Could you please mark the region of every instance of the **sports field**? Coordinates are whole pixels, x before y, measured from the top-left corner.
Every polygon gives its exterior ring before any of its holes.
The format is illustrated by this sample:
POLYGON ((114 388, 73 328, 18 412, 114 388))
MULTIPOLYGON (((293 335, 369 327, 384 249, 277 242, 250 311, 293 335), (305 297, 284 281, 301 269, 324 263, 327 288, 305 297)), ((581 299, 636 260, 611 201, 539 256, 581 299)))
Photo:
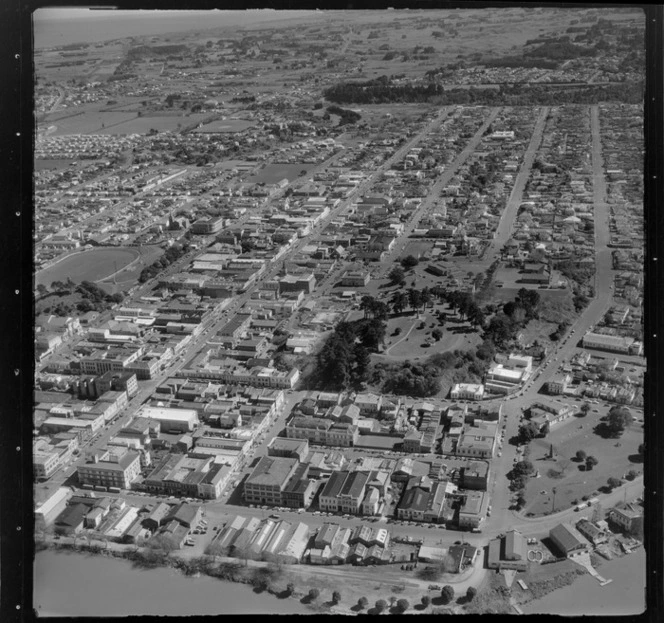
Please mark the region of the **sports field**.
POLYGON ((130 248, 100 248, 81 252, 68 256, 52 266, 38 272, 35 278, 36 284, 42 284, 48 286, 54 281, 65 281, 69 278, 76 283, 86 280, 94 282, 100 280, 125 267, 140 256, 138 250, 130 248))
POLYGON ((300 164, 269 164, 256 174, 245 180, 249 183, 259 183, 274 184, 286 178, 291 182, 297 178, 302 170, 310 170, 314 165, 300 164))
POLYGON ((230 133, 241 132, 257 124, 253 120, 235 119, 224 119, 222 120, 217 120, 207 124, 195 130, 196 133, 230 133))

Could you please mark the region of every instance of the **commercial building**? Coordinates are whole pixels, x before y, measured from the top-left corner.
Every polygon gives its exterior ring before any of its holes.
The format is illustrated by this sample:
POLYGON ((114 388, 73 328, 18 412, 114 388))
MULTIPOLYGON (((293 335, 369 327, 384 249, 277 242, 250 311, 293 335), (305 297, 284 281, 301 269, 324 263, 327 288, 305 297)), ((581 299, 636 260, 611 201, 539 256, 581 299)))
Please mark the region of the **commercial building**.
POLYGON ((484 395, 484 385, 480 384, 460 383, 456 383, 453 387, 450 393, 450 398, 453 400, 481 400, 484 395))
POLYGON ((269 443, 267 449, 269 456, 294 458, 301 462, 305 461, 309 453, 309 443, 308 439, 291 439, 279 437, 274 437, 269 443))
POLYGON ((61 463, 60 454, 52 446, 40 447, 35 446, 33 450, 33 472, 35 480, 43 480, 47 479, 60 468, 61 463))
POLYGON ((263 456, 244 483, 244 498, 246 502, 259 504, 282 505, 282 494, 287 484, 295 472, 299 464, 298 459, 263 456))
POLYGON ((65 508, 69 499, 71 498, 72 494, 71 490, 67 487, 60 487, 47 499, 35 509, 35 525, 38 529, 47 527, 53 523, 57 517, 65 508))
POLYGON ((497 424, 493 422, 488 422, 480 420, 475 420, 472 426, 464 426, 457 443, 455 451, 455 455, 487 459, 492 457, 495 449, 497 430, 497 424))
POLYGON ((286 424, 286 434, 288 439, 308 439, 310 443, 316 444, 349 447, 354 445, 359 435, 358 427, 354 424, 334 423, 328 419, 309 417, 295 416, 286 424))
POLYGON ((495 538, 489 542, 487 564, 488 568, 500 570, 507 569, 519 571, 526 571, 528 564, 526 546, 526 541, 520 532, 516 530, 510 530, 502 537, 495 538))
POLYGON ((643 350, 643 344, 631 337, 625 337, 588 332, 584 335, 582 343, 584 348, 592 349, 631 355, 641 355, 643 350))
POLYGON ((92 463, 87 463, 78 467, 77 472, 79 483, 83 485, 87 484, 104 487, 116 487, 127 490, 140 474, 141 468, 140 453, 132 450, 123 451, 119 449, 103 453, 101 460, 97 459, 92 463))
POLYGON ((341 279, 341 286, 346 287, 364 287, 370 282, 370 271, 356 271, 348 270, 343 275, 341 279))
POLYGON ((192 233, 200 235, 209 235, 217 233, 224 227, 224 217, 206 217, 197 220, 193 223, 191 229, 192 233))
POLYGON ((192 409, 183 409, 160 407, 143 406, 137 413, 137 417, 145 418, 159 422, 162 432, 168 432, 183 433, 192 432, 199 424, 199 418, 196 410, 192 409))
POLYGON ((220 462, 215 462, 215 457, 205 453, 198 453, 194 451, 188 454, 170 454, 165 456, 156 465, 152 472, 145 478, 144 485, 151 492, 207 499, 217 499, 233 474, 234 466, 220 462))
POLYGON ((572 381, 572 375, 568 373, 562 373, 555 375, 552 379, 547 382, 547 391, 549 394, 556 395, 563 394, 572 381))
POLYGON ((480 527, 485 518, 488 507, 488 495, 480 491, 472 491, 466 493, 459 510, 458 521, 459 528, 476 529, 480 527))
POLYGON ((489 472, 489 463, 486 461, 473 461, 461 468, 461 487, 465 489, 486 491, 488 486, 489 472))
POLYGON ((351 472, 345 471, 334 472, 325 485, 319 496, 319 505, 322 510, 330 512, 340 512, 352 514, 359 514, 361 507, 361 503, 364 498, 370 475, 366 472, 351 472))

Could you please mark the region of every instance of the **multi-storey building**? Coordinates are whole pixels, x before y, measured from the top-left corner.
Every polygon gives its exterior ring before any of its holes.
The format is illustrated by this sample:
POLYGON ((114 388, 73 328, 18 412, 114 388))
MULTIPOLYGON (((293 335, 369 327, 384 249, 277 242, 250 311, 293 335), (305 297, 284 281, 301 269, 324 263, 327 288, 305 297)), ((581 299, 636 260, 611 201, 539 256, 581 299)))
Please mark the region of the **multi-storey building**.
POLYGON ((274 505, 283 505, 283 492, 299 464, 298 459, 263 456, 244 483, 244 500, 250 503, 274 505))
POLYGON ((121 489, 128 489, 134 481, 140 474, 141 469, 140 458, 140 453, 130 450, 123 453, 107 452, 101 460, 79 466, 77 471, 79 483, 107 487, 117 487, 121 489))

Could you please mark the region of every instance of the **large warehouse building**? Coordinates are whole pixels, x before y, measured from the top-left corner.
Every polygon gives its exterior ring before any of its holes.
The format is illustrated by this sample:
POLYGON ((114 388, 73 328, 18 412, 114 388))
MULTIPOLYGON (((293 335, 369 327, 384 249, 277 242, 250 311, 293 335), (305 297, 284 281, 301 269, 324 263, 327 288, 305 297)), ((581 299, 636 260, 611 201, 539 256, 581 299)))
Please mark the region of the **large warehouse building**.
POLYGON ((199 424, 198 413, 193 409, 182 409, 162 407, 156 407, 144 406, 138 411, 137 416, 159 421, 162 432, 184 433, 193 431, 199 424))

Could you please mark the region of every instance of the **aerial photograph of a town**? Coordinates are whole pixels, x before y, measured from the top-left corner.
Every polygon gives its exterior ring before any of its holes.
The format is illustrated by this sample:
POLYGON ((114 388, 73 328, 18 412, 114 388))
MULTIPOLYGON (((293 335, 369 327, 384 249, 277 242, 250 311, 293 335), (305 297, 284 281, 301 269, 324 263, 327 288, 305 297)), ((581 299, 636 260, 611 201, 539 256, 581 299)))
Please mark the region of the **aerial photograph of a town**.
POLYGON ((54 8, 34 12, 34 384, 32 452, 35 531, 33 615, 40 617, 257 614, 272 615, 488 614, 631 615, 646 609, 644 380, 644 91, 646 68, 644 11, 633 7, 504 6, 407 10, 122 11, 54 8))

